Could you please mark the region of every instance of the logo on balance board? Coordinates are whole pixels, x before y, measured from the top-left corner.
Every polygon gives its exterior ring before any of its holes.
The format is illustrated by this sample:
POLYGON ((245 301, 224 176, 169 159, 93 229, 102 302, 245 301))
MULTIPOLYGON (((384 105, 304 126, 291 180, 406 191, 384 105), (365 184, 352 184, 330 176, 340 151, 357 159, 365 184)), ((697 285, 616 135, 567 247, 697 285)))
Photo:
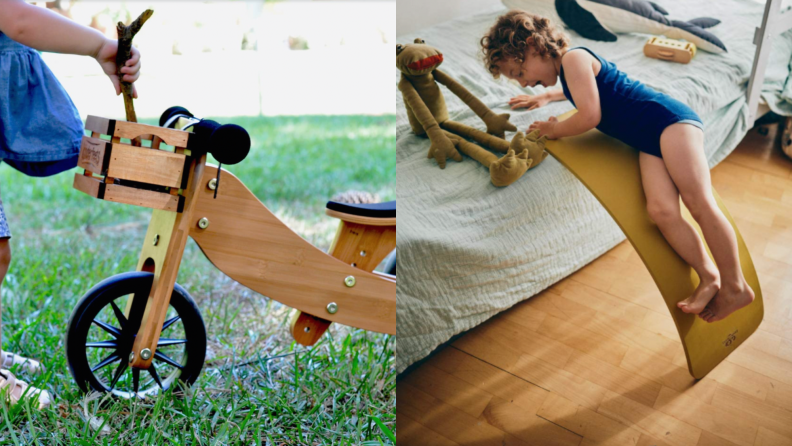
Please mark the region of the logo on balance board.
POLYGON ((726 339, 727 340, 723 341, 723 345, 726 347, 731 346, 732 342, 736 340, 736 334, 738 331, 736 328, 735 331, 729 334, 726 339))

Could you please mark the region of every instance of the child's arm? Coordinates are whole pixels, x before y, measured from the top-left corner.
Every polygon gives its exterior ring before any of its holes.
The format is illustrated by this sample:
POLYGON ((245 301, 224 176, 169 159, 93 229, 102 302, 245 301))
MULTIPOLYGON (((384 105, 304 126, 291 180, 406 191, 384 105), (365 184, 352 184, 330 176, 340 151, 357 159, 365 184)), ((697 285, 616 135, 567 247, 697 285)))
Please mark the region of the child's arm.
MULTIPOLYGON (((90 56, 97 60, 116 88, 116 93, 121 94, 116 73, 115 55, 117 51, 117 41, 106 38, 100 31, 79 24, 47 9, 31 5, 22 0, 2 0, 0 11, 0 30, 14 40, 22 44, 40 51, 90 56)), ((133 82, 139 77, 139 52, 133 46, 130 60, 122 70, 124 81, 133 82)), ((134 97, 138 97, 135 91, 134 97)))
POLYGON ((554 89, 552 90, 547 90, 543 93, 534 95, 519 95, 510 99, 509 104, 513 110, 519 108, 527 108, 529 111, 543 106, 550 102, 566 100, 562 89, 554 89))
POLYGON ((581 134, 595 127, 599 124, 601 117, 600 100, 596 80, 588 53, 581 51, 568 53, 563 61, 566 80, 571 95, 576 105, 578 112, 566 120, 555 123, 553 131, 554 139, 581 134))

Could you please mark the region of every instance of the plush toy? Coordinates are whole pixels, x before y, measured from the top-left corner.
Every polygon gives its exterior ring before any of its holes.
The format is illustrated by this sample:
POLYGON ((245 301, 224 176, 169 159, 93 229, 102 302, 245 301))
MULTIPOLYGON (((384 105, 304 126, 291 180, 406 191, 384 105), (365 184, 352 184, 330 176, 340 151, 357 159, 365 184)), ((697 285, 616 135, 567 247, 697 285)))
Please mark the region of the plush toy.
POLYGON ((684 39, 693 43, 700 49, 714 53, 727 53, 726 46, 719 38, 705 29, 716 25, 721 22, 714 18, 705 17, 697 18, 686 21, 668 19, 666 10, 654 2, 643 0, 556 0, 555 5, 557 12, 566 25, 585 38, 600 41, 617 41, 616 33, 640 33, 666 36, 672 39, 684 39))
POLYGON ((509 114, 496 114, 452 78, 437 68, 444 60, 440 51, 426 44, 419 38, 411 45, 397 44, 397 67, 401 72, 399 87, 404 99, 411 128, 416 135, 427 135, 431 142, 427 157, 434 158, 442 170, 448 158, 458 161, 462 160, 459 150, 489 168, 492 183, 497 186, 506 186, 517 180, 531 167, 537 166, 548 154, 544 149, 546 137, 537 138, 538 129, 525 137, 521 132, 517 133, 510 143, 504 140, 505 131, 516 131, 516 127, 508 121, 509 114), (443 96, 437 83, 443 84, 477 114, 487 125, 487 133, 450 120, 443 96), (500 158, 477 145, 464 139, 469 138, 491 149, 506 154, 500 158))

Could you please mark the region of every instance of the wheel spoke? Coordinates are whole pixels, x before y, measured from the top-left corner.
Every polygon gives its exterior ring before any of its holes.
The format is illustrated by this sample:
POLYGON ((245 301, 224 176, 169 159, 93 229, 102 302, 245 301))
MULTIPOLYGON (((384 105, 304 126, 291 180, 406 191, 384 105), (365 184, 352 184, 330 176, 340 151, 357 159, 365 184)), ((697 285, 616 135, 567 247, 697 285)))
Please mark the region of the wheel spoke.
POLYGON ((151 363, 148 369, 149 373, 159 386, 162 390, 165 390, 156 370, 155 364, 151 363))
POLYGON ((160 338, 158 343, 157 345, 158 347, 174 345, 182 344, 187 343, 187 339, 178 339, 164 338, 160 338))
POLYGON ((180 318, 178 315, 164 322, 163 326, 161 331, 163 331, 170 327, 173 323, 177 322, 180 318))
POLYGON ((116 302, 112 301, 110 303, 112 307, 114 313, 122 329, 125 327, 127 320, 123 313, 120 309, 115 303, 116 302))
POLYGON ((173 359, 167 355, 159 351, 156 351, 154 356, 155 358, 172 366, 181 370, 185 367, 184 366, 180 364, 173 359))
POLYGON ((93 372, 95 372, 100 369, 112 363, 121 358, 118 354, 114 352, 90 370, 93 372))
POLYGON ((97 320, 93 320, 93 324, 94 323, 100 327, 105 331, 110 334, 117 339, 121 336, 121 331, 117 328, 110 325, 104 322, 97 320))
POLYGON ((117 348, 118 346, 115 340, 109 340, 108 341, 90 342, 86 343, 86 347, 89 348, 117 348))
POLYGON ((114 388, 119 379, 123 374, 127 368, 128 364, 127 362, 122 360, 117 368, 113 378, 111 382, 110 390, 112 391, 114 388))
POLYGON ((136 367, 132 367, 133 379, 133 388, 135 393, 137 394, 139 389, 140 375, 140 369, 136 367))

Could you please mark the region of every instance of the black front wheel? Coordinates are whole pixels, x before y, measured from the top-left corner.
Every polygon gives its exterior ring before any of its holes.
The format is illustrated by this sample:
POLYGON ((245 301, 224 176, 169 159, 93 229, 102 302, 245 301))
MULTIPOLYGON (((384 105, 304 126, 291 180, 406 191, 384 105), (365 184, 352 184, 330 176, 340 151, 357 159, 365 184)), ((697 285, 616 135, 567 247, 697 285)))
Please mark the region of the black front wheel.
POLYGON ((149 272, 129 272, 116 275, 106 279, 95 286, 79 301, 69 320, 65 342, 67 359, 72 376, 83 391, 110 392, 126 399, 136 395, 142 398, 167 389, 179 381, 189 386, 198 378, 204 362, 206 350, 206 329, 199 311, 194 301, 184 288, 176 284, 172 293, 169 307, 151 366, 146 370, 128 367, 128 359, 143 316, 154 276, 149 272))

